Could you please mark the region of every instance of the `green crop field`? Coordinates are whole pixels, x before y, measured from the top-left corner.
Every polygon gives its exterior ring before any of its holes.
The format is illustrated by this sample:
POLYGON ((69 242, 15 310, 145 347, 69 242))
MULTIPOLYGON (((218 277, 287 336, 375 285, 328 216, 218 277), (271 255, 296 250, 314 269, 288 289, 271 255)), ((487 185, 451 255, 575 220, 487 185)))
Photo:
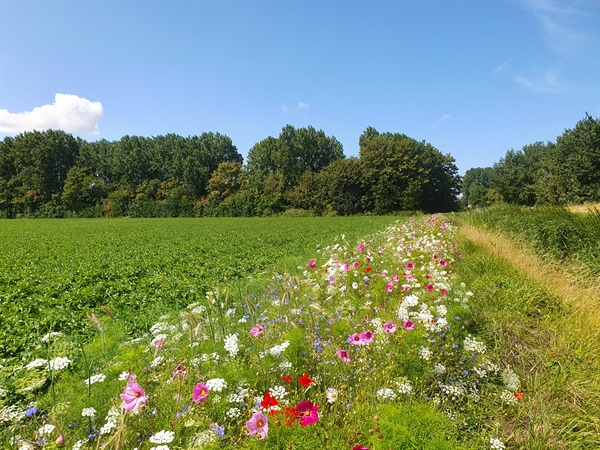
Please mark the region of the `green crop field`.
POLYGON ((0 221, 0 358, 26 358, 39 337, 49 332, 68 331, 86 338, 94 327, 84 313, 105 305, 111 313, 126 319, 131 331, 144 330, 163 312, 182 307, 203 297, 206 291, 218 283, 231 283, 239 279, 289 265, 297 265, 299 257, 314 253, 320 244, 328 243, 344 234, 349 239, 371 233, 393 222, 393 217, 321 217, 317 218, 189 219, 85 219, 0 221))

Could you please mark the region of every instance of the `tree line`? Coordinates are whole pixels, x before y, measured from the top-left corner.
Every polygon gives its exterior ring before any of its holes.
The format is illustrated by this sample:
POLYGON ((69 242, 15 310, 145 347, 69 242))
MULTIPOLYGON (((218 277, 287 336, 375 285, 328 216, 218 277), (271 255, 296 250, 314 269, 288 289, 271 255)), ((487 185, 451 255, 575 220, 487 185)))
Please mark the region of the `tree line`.
POLYGON ((458 209, 461 182, 454 159, 425 142, 397 133, 380 133, 370 126, 361 136, 359 157, 345 157, 341 142, 312 127, 296 128, 287 124, 277 137, 269 137, 255 144, 249 151, 245 162, 230 138, 222 134, 209 132, 187 137, 171 134, 153 137, 125 136, 117 141, 103 140, 88 142, 59 130, 35 131, 4 138, 0 143, 0 217, 175 217, 226 216, 387 214, 410 210, 432 212, 458 209))
POLYGON ((600 202, 600 119, 595 119, 586 113, 585 117, 577 123, 573 129, 566 129, 563 134, 557 137, 556 142, 538 142, 525 146, 520 150, 509 150, 506 155, 491 167, 468 169, 463 178, 462 206, 486 206, 500 202, 524 206, 580 204, 587 201, 592 202, 600 202))

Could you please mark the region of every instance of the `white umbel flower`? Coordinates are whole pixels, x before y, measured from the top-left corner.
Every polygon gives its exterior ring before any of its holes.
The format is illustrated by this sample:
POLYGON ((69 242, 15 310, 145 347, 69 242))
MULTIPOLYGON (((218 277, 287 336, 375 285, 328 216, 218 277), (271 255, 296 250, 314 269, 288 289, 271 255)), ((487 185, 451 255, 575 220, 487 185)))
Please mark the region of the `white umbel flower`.
POLYGON ((161 430, 150 437, 149 440, 151 443, 158 444, 166 444, 171 443, 174 439, 174 432, 172 431, 161 430))

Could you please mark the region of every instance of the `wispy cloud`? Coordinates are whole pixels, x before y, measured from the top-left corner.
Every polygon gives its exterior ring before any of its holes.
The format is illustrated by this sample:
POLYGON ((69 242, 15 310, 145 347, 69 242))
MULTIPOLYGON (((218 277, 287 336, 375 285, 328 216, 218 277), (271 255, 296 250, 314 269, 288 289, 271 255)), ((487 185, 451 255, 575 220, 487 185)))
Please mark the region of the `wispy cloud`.
POLYGON ((433 129, 439 125, 440 124, 450 119, 450 114, 445 114, 441 117, 433 124, 432 129, 433 129))
POLYGON ((308 104, 310 103, 300 102, 299 102, 297 107, 300 109, 308 109, 310 105, 308 104))
POLYGON ((511 62, 512 62, 512 58, 510 58, 510 59, 501 64, 494 69, 493 74, 496 75, 507 71, 509 67, 511 62))
POLYGON ((0 110, 0 133, 16 134, 27 131, 53 129, 60 129, 66 132, 81 133, 95 135, 99 134, 98 123, 103 115, 103 105, 99 102, 93 102, 75 95, 57 93, 53 104, 36 107, 32 111, 17 113, 12 113, 5 109, 0 110))
POLYGON ((549 70, 544 73, 536 74, 532 76, 526 77, 520 74, 518 74, 513 77, 515 81, 527 89, 538 92, 557 94, 565 94, 571 92, 574 88, 561 80, 559 74, 554 70, 549 70))
POLYGON ((591 38, 582 31, 581 22, 589 16, 581 7, 580 2, 574 2, 567 5, 550 0, 525 0, 522 3, 525 8, 533 12, 540 22, 543 30, 546 43, 550 48, 559 53, 565 55, 569 55, 580 50, 583 47, 590 42, 591 38))
POLYGON ((289 110, 289 108, 285 103, 282 107, 282 111, 285 113, 287 113, 289 110))

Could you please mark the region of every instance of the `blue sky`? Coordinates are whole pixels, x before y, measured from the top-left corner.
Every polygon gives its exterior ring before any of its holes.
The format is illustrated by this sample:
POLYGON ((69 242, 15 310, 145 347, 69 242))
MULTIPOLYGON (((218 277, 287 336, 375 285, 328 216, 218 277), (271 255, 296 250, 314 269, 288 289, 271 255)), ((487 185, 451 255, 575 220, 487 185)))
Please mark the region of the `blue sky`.
POLYGON ((269 136, 277 136, 286 123, 298 127, 312 126, 341 141, 346 156, 358 156, 358 138, 369 125, 381 132, 398 132, 429 143, 455 158, 461 174, 469 168, 491 166, 509 151, 539 141, 552 141, 586 115, 600 117, 600 1, 588 1, 392 1, 56 1, 0 0, 0 138, 31 129, 61 128, 87 140, 117 140, 126 135, 153 136, 172 133, 188 136, 210 131, 228 135, 245 158, 252 145, 269 136))

